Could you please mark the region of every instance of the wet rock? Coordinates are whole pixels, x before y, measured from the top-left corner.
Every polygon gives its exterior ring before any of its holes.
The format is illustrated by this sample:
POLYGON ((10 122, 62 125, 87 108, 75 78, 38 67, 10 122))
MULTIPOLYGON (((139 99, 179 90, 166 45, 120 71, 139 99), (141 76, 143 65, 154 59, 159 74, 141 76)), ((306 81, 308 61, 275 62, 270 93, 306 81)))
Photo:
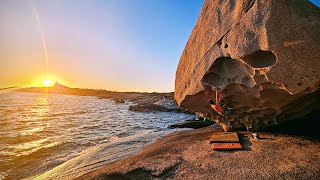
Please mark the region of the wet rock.
POLYGON ((161 106, 171 111, 175 110, 179 110, 180 108, 175 102, 174 100, 170 99, 168 99, 164 98, 154 103, 153 104, 161 106))
MULTIPOLYGON (((317 104, 308 103, 304 97, 318 90, 320 82, 320 60, 320 9, 307 0, 272 0, 268 1, 258 0, 251 0, 237 1, 233 0, 215 1, 205 0, 200 15, 183 52, 176 72, 175 91, 175 99, 179 106, 193 112, 199 112, 212 119, 218 118, 225 130, 233 130, 233 126, 240 128, 245 127, 249 130, 262 130, 274 127, 314 110, 317 104), (229 107, 234 109, 231 115, 224 118, 216 117, 208 103, 208 99, 214 99, 214 89, 218 89, 224 103, 229 107), (296 112, 296 114, 283 116, 283 112, 296 112), (298 104, 307 104, 302 107, 298 104), (292 103, 298 105, 292 107, 292 103)), ((320 96, 312 96, 317 103, 320 96)))
POLYGON ((125 100, 124 100, 120 98, 115 98, 113 99, 115 103, 125 103, 125 100))
POLYGON ((173 99, 171 99, 163 98, 153 103, 151 103, 149 102, 135 105, 129 106, 129 110, 141 112, 154 112, 158 111, 169 112, 173 111, 176 112, 183 112, 180 108, 175 102, 173 99))
POLYGON ((137 104, 139 105, 133 105, 129 106, 129 110, 139 112, 151 112, 164 111, 168 111, 168 110, 161 106, 157 105, 143 105, 137 104))

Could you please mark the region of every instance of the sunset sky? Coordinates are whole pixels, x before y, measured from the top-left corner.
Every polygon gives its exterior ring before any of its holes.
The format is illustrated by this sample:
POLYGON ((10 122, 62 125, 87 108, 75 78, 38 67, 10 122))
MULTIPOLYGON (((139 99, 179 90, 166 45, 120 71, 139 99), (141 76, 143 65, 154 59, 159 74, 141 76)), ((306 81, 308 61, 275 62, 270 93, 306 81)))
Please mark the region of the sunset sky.
POLYGON ((4 87, 17 85, 21 86, 40 85, 46 74, 46 60, 42 36, 45 42, 48 56, 48 78, 74 87, 93 88, 122 91, 173 91, 175 72, 181 54, 199 14, 203 0, 119 0, 96 0, 90 1, 82 0, 0 0, 0 20, 1 24, 0 33, 0 78, 0 87, 4 87))
MULTIPOLYGON (((84 0, 0 0, 0 87, 17 86, 36 86, 46 79, 51 79, 73 87, 90 88, 123 91, 152 91, 162 92, 174 91, 174 81, 176 68, 181 54, 199 14, 203 0, 84 0)), ((319 6, 319 0, 312 1, 319 6)))

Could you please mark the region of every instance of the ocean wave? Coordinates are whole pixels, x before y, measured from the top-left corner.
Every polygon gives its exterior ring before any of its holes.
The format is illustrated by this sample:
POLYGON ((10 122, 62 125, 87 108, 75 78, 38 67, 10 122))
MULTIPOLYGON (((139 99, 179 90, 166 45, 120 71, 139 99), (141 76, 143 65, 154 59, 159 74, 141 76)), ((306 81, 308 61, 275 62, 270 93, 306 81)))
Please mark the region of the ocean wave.
POLYGON ((108 143, 96 145, 97 146, 87 148, 82 151, 79 156, 72 159, 44 173, 30 178, 31 179, 73 179, 86 173, 102 166, 116 161, 129 156, 136 153, 140 150, 146 145, 153 142, 156 139, 162 136, 168 132, 162 131, 146 130, 134 135, 121 138, 117 139, 117 141, 113 141, 108 143))
POLYGON ((60 149, 63 144, 59 143, 52 142, 52 143, 47 144, 34 149, 30 149, 27 151, 18 152, 14 157, 11 157, 12 160, 8 163, 4 164, 0 164, 0 169, 7 174, 5 178, 13 179, 11 178, 17 179, 21 179, 26 176, 30 174, 35 174, 40 173, 34 171, 35 167, 39 166, 41 162, 45 160, 46 158, 51 156, 55 151, 60 149), (7 172, 15 172, 15 174, 9 173, 7 172))
POLYGON ((116 135, 116 136, 120 138, 126 137, 130 135, 130 133, 128 132, 122 132, 116 135))
POLYGON ((78 127, 81 129, 85 129, 90 130, 94 129, 99 128, 103 125, 101 124, 95 124, 91 125, 85 125, 78 127))
POLYGON ((73 115, 79 115, 84 114, 89 112, 86 111, 78 111, 74 112, 68 112, 54 113, 44 115, 45 118, 56 117, 57 117, 64 116, 62 117, 73 115))
MULTIPOLYGON (((31 135, 20 135, 12 137, 4 136, 0 137, 1 142, 4 143, 7 148, 11 146, 17 145, 20 144, 28 143, 33 141, 37 141, 43 139, 43 136, 38 135, 34 135, 35 134, 31 135)), ((0 148, 1 150, 1 146, 0 148)))

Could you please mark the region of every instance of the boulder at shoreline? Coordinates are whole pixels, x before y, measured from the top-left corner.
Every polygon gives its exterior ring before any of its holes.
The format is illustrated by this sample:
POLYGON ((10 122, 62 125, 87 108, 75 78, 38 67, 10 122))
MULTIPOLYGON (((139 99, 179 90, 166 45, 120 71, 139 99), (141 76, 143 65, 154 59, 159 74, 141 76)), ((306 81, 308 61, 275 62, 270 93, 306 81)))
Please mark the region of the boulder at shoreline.
POLYGON ((304 116, 312 111, 319 111, 320 97, 313 92, 319 91, 320 79, 320 45, 320 8, 316 6, 307 0, 245 0, 241 1, 229 0, 218 1, 206 0, 203 5, 201 12, 182 54, 176 71, 175 88, 175 99, 179 106, 192 112, 199 112, 212 119, 217 118, 210 107, 208 100, 216 98, 213 90, 217 89, 226 106, 234 109, 233 113, 226 118, 220 118, 219 121, 226 131, 232 131, 234 126, 245 127, 249 130, 255 131, 269 129, 296 118, 304 116), (311 99, 305 97, 312 95, 311 99))

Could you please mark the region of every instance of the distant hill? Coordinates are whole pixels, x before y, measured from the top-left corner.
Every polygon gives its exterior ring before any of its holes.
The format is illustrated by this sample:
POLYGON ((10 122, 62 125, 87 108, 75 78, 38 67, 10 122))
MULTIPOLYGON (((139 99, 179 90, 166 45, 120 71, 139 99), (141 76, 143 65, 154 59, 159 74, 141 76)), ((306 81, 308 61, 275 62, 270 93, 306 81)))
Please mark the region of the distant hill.
POLYGON ((12 89, 19 88, 19 86, 10 86, 12 87, 0 88, 0 92, 2 90, 8 90, 12 89))
MULTIPOLYGON (((44 93, 55 94, 66 94, 71 95, 90 96, 95 96, 107 98, 107 96, 110 96, 111 99, 114 95, 123 94, 151 94, 149 93, 129 92, 119 92, 111 91, 96 89, 89 89, 75 88, 71 88, 56 82, 54 86, 50 87, 34 87, 20 88, 15 90, 15 91, 22 92, 44 93)), ((165 93, 158 93, 161 94, 167 94, 165 93)))

